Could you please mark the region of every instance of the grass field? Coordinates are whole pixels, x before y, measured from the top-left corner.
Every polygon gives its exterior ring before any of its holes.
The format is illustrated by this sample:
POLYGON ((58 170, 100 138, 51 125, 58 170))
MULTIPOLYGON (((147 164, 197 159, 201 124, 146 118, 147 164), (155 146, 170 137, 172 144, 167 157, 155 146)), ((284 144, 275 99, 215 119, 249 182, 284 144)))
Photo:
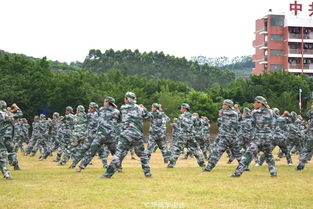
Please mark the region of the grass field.
MULTIPOLYGON (((0 179, 0 208, 46 208, 126 208, 255 208, 283 208, 301 208, 305 209, 313 208, 313 165, 311 161, 302 172, 294 171, 295 165, 291 167, 286 165, 285 159, 276 162, 278 173, 278 178, 271 178, 267 170, 267 166, 257 167, 251 166, 251 172, 246 172, 239 178, 230 178, 229 175, 235 170, 236 162, 230 165, 226 164, 225 155, 211 173, 202 173, 196 162, 195 158, 184 160, 180 159, 174 169, 167 169, 163 162, 161 154, 157 152, 152 155, 151 165, 153 178, 144 178, 139 159, 131 161, 128 155, 123 163, 124 173, 117 173, 110 179, 102 179, 98 178, 103 172, 100 161, 96 156, 91 165, 81 173, 77 173, 72 169, 68 169, 68 165, 59 167, 52 161, 52 156, 45 161, 38 161, 38 156, 32 157, 19 156, 21 171, 14 171, 10 168, 14 180, 11 181, 0 179)), ((297 163, 297 157, 294 155, 294 162, 297 163)))

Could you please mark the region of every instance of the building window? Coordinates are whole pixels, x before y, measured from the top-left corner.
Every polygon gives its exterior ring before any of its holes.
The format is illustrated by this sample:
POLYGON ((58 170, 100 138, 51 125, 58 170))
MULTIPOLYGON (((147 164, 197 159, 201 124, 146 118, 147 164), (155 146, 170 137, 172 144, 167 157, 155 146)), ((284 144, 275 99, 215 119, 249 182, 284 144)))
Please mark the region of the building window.
POLYGON ((283 26, 284 24, 284 16, 278 15, 271 15, 270 19, 271 23, 271 26, 283 26))
POLYGON ((283 56, 283 50, 277 50, 273 49, 270 51, 270 55, 273 56, 283 56))
POLYGON ((276 34, 272 34, 271 36, 270 34, 270 40, 275 41, 283 41, 283 36, 281 35, 276 34))
POLYGON ((271 64, 270 67, 270 71, 273 72, 279 72, 283 71, 283 65, 279 64, 271 64))
POLYGON ((283 65, 279 64, 271 64, 270 67, 270 71, 276 71, 274 72, 283 71, 283 65))

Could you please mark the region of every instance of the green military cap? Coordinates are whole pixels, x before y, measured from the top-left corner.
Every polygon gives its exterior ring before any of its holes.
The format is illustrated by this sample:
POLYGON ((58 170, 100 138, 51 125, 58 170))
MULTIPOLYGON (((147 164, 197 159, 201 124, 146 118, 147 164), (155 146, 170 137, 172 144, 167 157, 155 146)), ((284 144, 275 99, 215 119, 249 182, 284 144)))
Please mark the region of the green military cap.
POLYGON ((45 119, 46 116, 44 114, 40 114, 40 119, 45 119))
POLYGON ((0 100, 0 109, 5 109, 7 107, 7 103, 3 100, 0 100))
POLYGON ((256 96, 258 97, 255 97, 255 102, 259 102, 265 105, 267 105, 267 101, 264 97, 260 96, 256 96))
POLYGON ((73 108, 71 106, 67 106, 65 110, 72 112, 73 112, 73 108))
POLYGON ((243 112, 246 112, 250 114, 251 112, 251 111, 248 107, 244 107, 243 112))
POLYGON ((54 112, 53 115, 54 116, 59 117, 59 113, 58 112, 54 112))
POLYGON ((98 108, 98 104, 97 104, 94 102, 90 102, 89 106, 90 108, 94 108, 97 109, 98 108))
POLYGON ((158 103, 154 103, 153 102, 152 107, 159 108, 159 104, 158 103))
POLYGON ((225 104, 229 106, 229 107, 233 107, 234 104, 232 100, 228 99, 225 99, 223 102, 223 104, 225 104))
POLYGON ((131 92, 127 92, 125 95, 126 98, 129 98, 135 100, 136 98, 136 97, 135 93, 131 92))
POLYGON ((190 110, 190 108, 189 104, 185 103, 182 103, 180 107, 180 108, 184 108, 190 110))
POLYGON ((114 106, 115 107, 117 107, 115 103, 115 99, 113 97, 107 96, 106 96, 104 100, 104 101, 108 102, 114 106))
POLYGON ((77 108, 77 110, 80 110, 81 112, 85 112, 85 109, 83 105, 79 105, 77 108))

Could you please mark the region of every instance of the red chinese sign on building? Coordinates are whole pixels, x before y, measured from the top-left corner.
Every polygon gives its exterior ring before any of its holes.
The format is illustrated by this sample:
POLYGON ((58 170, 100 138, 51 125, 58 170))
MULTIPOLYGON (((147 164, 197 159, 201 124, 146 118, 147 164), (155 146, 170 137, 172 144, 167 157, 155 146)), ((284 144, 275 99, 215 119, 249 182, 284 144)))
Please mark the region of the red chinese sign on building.
MULTIPOLYGON (((293 4, 292 2, 289 6, 290 6, 289 9, 292 12, 294 12, 294 15, 298 15, 298 13, 302 12, 302 8, 303 8, 301 3, 299 3, 296 1, 295 0, 293 4)), ((309 7, 308 11, 310 12, 312 12, 308 15, 311 16, 313 15, 313 1, 312 4, 309 5, 309 7)))

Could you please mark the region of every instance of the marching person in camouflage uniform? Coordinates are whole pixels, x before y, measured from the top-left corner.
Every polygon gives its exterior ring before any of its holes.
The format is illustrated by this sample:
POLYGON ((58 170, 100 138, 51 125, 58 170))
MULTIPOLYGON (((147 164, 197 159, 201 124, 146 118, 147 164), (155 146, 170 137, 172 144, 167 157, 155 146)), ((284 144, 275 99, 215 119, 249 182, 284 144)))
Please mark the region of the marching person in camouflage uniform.
POLYGON ((290 120, 288 124, 288 149, 290 153, 293 147, 296 150, 302 150, 303 142, 303 138, 305 138, 305 134, 304 133, 297 124, 296 122, 297 118, 297 113, 293 112, 291 112, 290 115, 290 120))
POLYGON ((311 159, 313 152, 313 105, 311 105, 311 109, 307 112, 308 121, 307 134, 307 139, 304 144, 304 146, 300 153, 300 156, 298 165, 296 168, 297 171, 303 170, 305 166, 306 163, 311 159))
POLYGON ((60 116, 58 112, 55 112, 54 111, 52 121, 50 118, 48 119, 50 130, 51 128, 51 138, 50 142, 51 142, 46 151, 43 155, 40 160, 46 159, 46 158, 59 148, 60 144, 60 134, 58 134, 60 131, 62 123, 61 125, 61 123, 60 116))
POLYGON ((193 125, 193 129, 192 134, 193 132, 193 138, 195 139, 199 146, 203 154, 205 159, 207 159, 208 155, 207 154, 207 150, 206 145, 203 134, 203 130, 202 122, 200 118, 198 113, 193 113, 192 115, 194 124, 193 125))
POLYGON ((136 95, 130 91, 125 94, 124 103, 120 109, 122 118, 121 123, 122 126, 121 129, 122 130, 118 141, 117 150, 112 160, 105 173, 100 177, 105 178, 111 178, 111 177, 121 165, 124 158, 127 154, 131 146, 134 146, 135 152, 141 161, 142 168, 146 177, 151 177, 151 175, 149 163, 149 159, 145 151, 143 137, 143 125, 144 119, 148 119, 148 113, 144 106, 136 104, 136 95))
MULTIPOLYGON (((78 158, 80 156, 78 156, 82 149, 82 147, 87 137, 87 120, 84 106, 80 105, 78 105, 78 106, 76 109, 76 113, 74 116, 74 128, 71 143, 71 147, 72 159, 78 158)), ((70 168, 73 168, 71 165, 70 168)))
POLYGON ((204 116, 201 116, 201 127, 202 127, 201 131, 204 142, 205 149, 204 153, 205 157, 206 160, 207 158, 210 153, 209 148, 212 143, 213 143, 212 139, 210 135, 210 127, 211 127, 209 122, 210 122, 208 118, 204 116))
MULTIPOLYGON (((85 157, 83 158, 79 167, 79 168, 78 172, 87 167, 87 166, 98 151, 101 149, 102 145, 106 146, 113 156, 115 154, 116 150, 116 130, 118 122, 120 118, 120 114, 119 110, 116 109, 115 100, 114 98, 107 96, 104 100, 103 106, 99 110, 98 124, 96 137, 93 141, 89 149, 86 153, 85 157)), ((107 157, 106 155, 103 157, 107 157)), ((103 165, 104 167, 107 165, 103 165)), ((104 163, 106 160, 105 158, 104 163)))
POLYGON ((14 152, 13 135, 13 121, 23 116, 23 114, 19 107, 15 104, 14 104, 9 108, 7 108, 7 105, 5 101, 1 100, 0 101, 0 143, 1 143, 0 147, 1 153, 0 152, 1 157, 0 161, 2 161, 2 172, 5 176, 5 178, 8 171, 4 168, 6 164, 2 159, 7 157, 9 161, 10 164, 14 166, 14 170, 20 170, 16 153, 14 152))
POLYGON ((61 118, 62 124, 61 132, 62 134, 61 147, 61 152, 58 152, 57 155, 57 161, 61 156, 63 152, 64 154, 59 164, 60 165, 64 165, 70 158, 72 154, 71 151, 71 144, 73 135, 74 123, 74 117, 72 113, 73 112, 73 108, 71 106, 67 106, 65 110, 65 116, 61 118))
MULTIPOLYGON (((251 110, 249 108, 245 107, 243 110, 243 113, 241 117, 239 128, 238 137, 240 145, 240 150, 243 150, 242 154, 246 151, 253 139, 254 138, 253 134, 253 126, 252 124, 253 122, 251 114, 251 110)), ((258 161, 258 155, 254 155, 253 157, 255 162, 257 163, 258 161)))
POLYGON ((175 142, 176 144, 179 136, 180 127, 178 121, 178 119, 176 118, 174 118, 172 124, 171 122, 172 130, 172 140, 170 148, 170 153, 173 153, 174 149, 175 142))
MULTIPOLYGON (((43 153, 45 153, 47 150, 47 145, 49 130, 48 121, 46 119, 44 114, 41 114, 39 117, 38 125, 39 127, 39 132, 38 134, 39 136, 32 150, 32 156, 34 156, 39 148, 43 149, 43 153)), ((39 159, 42 157, 41 155, 39 159)))
MULTIPOLYGON (((288 128, 287 124, 289 119, 288 118, 287 119, 288 115, 285 111, 284 115, 280 116, 279 113, 279 109, 277 108, 273 108, 273 117, 275 118, 274 131, 273 133, 272 150, 277 146, 282 150, 283 154, 285 154, 287 161, 288 165, 292 165, 292 160, 290 152, 288 149, 287 144, 287 140, 288 140, 287 136, 288 132, 288 128)), ((265 154, 262 154, 258 162, 258 165, 262 165, 265 160, 265 154)))
POLYGON ((34 116, 34 119, 32 125, 32 135, 27 146, 26 150, 24 154, 26 156, 30 154, 34 147, 36 143, 38 138, 39 138, 39 116, 35 115, 37 116, 34 116))
POLYGON ((238 136, 240 145, 240 149, 243 149, 245 152, 253 139, 253 131, 252 120, 251 111, 249 108, 245 107, 243 110, 242 118, 240 122, 238 136))
POLYGON ((22 113, 16 104, 13 104, 11 109, 7 109, 7 105, 5 101, 1 100, 0 101, 0 168, 3 175, 5 179, 11 179, 11 176, 9 171, 7 167, 7 159, 9 158, 10 163, 14 165, 14 170, 19 170, 20 168, 19 169, 17 158, 15 153, 14 150, 12 138, 13 125, 12 122, 17 118, 22 116, 22 113))
POLYGON ((269 107, 265 98, 261 96, 256 96, 254 106, 255 110, 252 111, 251 116, 252 114, 254 133, 254 138, 247 150, 243 155, 238 166, 235 171, 230 177, 240 177, 245 170, 249 165, 252 160, 253 156, 257 154, 260 150, 264 152, 269 171, 272 176, 277 176, 276 168, 275 167, 275 162, 272 153, 273 146, 272 145, 273 135, 272 137, 273 114, 269 107))
POLYGON ((74 168, 78 163, 82 160, 86 153, 89 149, 93 141, 96 137, 97 136, 98 118, 99 117, 98 110, 98 106, 95 102, 91 102, 89 105, 88 112, 86 116, 87 120, 87 139, 82 146, 81 150, 78 150, 76 157, 74 158, 72 163, 70 167, 74 168))
POLYGON ((233 103, 231 100, 227 99, 223 101, 222 111, 220 113, 220 126, 217 138, 218 138, 218 141, 211 154, 209 157, 207 167, 202 171, 210 172, 215 166, 222 155, 226 150, 228 148, 229 148, 239 163, 241 155, 240 152, 240 147, 237 138, 238 118, 238 114, 233 108, 233 103))
POLYGON ((23 135, 24 137, 23 130, 23 124, 22 119, 17 120, 14 124, 14 136, 13 140, 15 145, 14 148, 14 152, 18 153, 18 149, 21 149, 21 152, 24 153, 25 151, 23 147, 24 138, 23 135))
POLYGON ((162 111, 161 106, 161 105, 157 103, 153 103, 151 108, 151 112, 149 112, 150 124, 149 132, 150 134, 149 136, 147 149, 146 151, 149 158, 150 160, 151 154, 154 151, 155 143, 161 151, 163 156, 164 162, 164 163, 168 163, 168 162, 170 155, 166 145, 166 126, 164 126, 164 121, 166 125, 169 120, 168 116, 162 111))
POLYGON ((179 156, 183 150, 185 146, 188 146, 192 153, 196 157, 198 165, 201 167, 205 167, 204 157, 198 144, 194 138, 192 136, 193 124, 194 124, 192 116, 190 112, 189 113, 190 107, 187 103, 183 103, 180 108, 181 114, 179 117, 180 130, 179 135, 177 141, 174 145, 173 150, 173 152, 170 158, 170 161, 167 167, 168 168, 172 168, 174 167, 179 156))

